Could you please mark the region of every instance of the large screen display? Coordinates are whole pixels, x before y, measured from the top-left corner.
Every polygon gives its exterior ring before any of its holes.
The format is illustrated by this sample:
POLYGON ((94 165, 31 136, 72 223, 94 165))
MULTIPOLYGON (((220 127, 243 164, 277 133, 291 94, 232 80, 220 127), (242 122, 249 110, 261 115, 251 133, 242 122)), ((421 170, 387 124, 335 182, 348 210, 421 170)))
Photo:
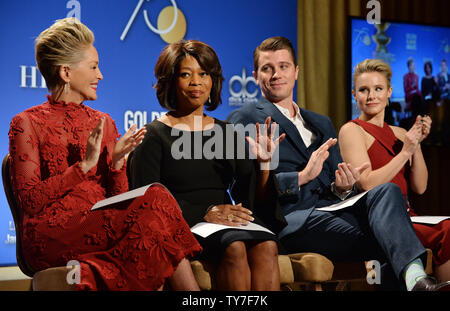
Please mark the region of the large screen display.
MULTIPOLYGON (((447 67, 450 60, 450 28, 444 27, 388 21, 382 21, 378 24, 370 24, 364 19, 350 17, 349 22, 350 37, 349 35, 351 75, 356 64, 368 58, 375 58, 383 60, 391 66, 393 74, 391 83, 393 90, 388 116, 391 124, 406 127, 411 123, 406 121, 418 113, 432 115, 435 133, 440 135, 433 138, 433 143, 442 144, 448 144, 448 128, 449 118, 450 78, 447 67)), ((349 90, 349 103, 351 101, 350 118, 356 118, 360 112, 349 90)))

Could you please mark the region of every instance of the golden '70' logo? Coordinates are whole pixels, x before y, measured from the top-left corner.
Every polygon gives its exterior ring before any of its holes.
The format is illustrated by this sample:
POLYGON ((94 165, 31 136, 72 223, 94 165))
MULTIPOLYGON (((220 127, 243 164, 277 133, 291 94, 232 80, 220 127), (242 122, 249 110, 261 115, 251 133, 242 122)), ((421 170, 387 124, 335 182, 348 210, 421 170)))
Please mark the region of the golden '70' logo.
MULTIPOLYGON (((148 17, 147 10, 144 9, 143 12, 144 19, 149 29, 153 32, 161 36, 163 40, 169 43, 177 41, 183 38, 186 32, 186 22, 185 18, 183 14, 178 8, 175 0, 170 0, 172 6, 165 7, 159 14, 157 23, 159 27, 155 27, 150 21, 148 17)), ((124 29, 120 37, 120 40, 123 41, 127 35, 129 30, 140 10, 144 2, 145 1, 151 1, 149 0, 139 0, 138 3, 129 19, 127 24, 124 29)))

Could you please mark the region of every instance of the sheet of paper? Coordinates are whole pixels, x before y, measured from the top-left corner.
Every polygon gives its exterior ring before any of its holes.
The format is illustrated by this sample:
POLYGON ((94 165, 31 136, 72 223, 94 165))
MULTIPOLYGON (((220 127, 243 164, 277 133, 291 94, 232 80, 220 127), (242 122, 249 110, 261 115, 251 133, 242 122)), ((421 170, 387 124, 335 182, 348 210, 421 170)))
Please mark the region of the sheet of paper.
POLYGON ((413 216, 412 215, 411 220, 413 223, 432 224, 437 224, 446 219, 450 219, 450 216, 413 216))
POLYGON ((250 223, 247 225, 242 225, 237 227, 217 224, 205 222, 202 222, 195 225, 191 228, 191 232, 192 232, 205 238, 211 234, 221 230, 228 229, 250 230, 255 231, 263 231, 274 234, 273 233, 273 232, 264 227, 254 223, 250 223))
POLYGON ((152 184, 150 184, 121 194, 102 200, 97 202, 90 210, 94 210, 102 207, 108 205, 120 202, 138 197, 144 195, 146 191, 152 184))
POLYGON ((354 205, 361 197, 365 195, 368 191, 364 191, 366 192, 363 192, 350 198, 337 203, 329 206, 319 208, 315 208, 318 210, 325 211, 335 211, 346 208, 346 207, 354 205))

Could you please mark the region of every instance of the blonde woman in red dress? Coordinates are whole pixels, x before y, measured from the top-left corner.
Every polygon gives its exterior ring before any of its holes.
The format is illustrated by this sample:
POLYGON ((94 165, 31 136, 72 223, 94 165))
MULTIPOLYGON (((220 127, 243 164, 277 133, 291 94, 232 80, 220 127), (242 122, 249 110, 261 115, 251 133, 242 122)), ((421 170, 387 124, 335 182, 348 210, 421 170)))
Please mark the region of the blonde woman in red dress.
POLYGON ((177 203, 168 190, 160 184, 149 187, 143 196, 97 210, 90 209, 98 201, 128 191, 125 156, 141 142, 145 134, 145 130, 136 131, 135 124, 120 138, 114 122, 108 114, 92 109, 83 103, 87 100, 96 100, 98 83, 104 78, 99 69, 99 57, 93 44, 94 38, 93 33, 76 19, 64 19, 56 22, 36 38, 36 58, 39 69, 45 78, 51 95, 45 103, 28 109, 13 118, 9 132, 12 180, 22 219, 20 226, 24 256, 35 271, 57 266, 65 266, 71 259, 80 262, 81 278, 75 289, 84 290, 160 290, 167 280, 173 290, 199 290, 187 259, 202 250, 183 218, 177 203))
MULTIPOLYGON (((419 194, 423 194, 427 188, 428 172, 421 149, 421 142, 430 134, 431 122, 430 117, 417 116, 415 122, 409 131, 399 127, 388 125, 384 120, 385 109, 392 93, 390 81, 392 74, 390 67, 382 61, 368 59, 359 64, 355 68, 353 76, 353 95, 361 112, 360 116, 342 127, 339 134, 339 144, 342 156, 345 161, 356 167, 365 162, 370 162, 372 166, 361 174, 359 185, 363 190, 368 190, 378 185, 388 182, 397 183, 405 197, 405 206, 412 217, 416 215, 407 198, 408 188, 419 194)), ((433 259, 436 277, 444 282, 450 280, 450 220, 444 220, 438 224, 433 225, 414 223, 414 228, 422 244, 433 251, 433 259)))

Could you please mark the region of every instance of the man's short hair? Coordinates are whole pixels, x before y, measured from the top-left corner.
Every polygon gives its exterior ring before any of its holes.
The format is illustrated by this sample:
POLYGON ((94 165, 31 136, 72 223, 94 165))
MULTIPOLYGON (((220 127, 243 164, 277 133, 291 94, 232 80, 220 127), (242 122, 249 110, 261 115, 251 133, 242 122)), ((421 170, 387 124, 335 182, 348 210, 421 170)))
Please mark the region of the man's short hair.
POLYGON ((272 37, 266 39, 255 49, 253 57, 254 67, 254 71, 257 72, 258 68, 259 55, 261 51, 275 51, 284 49, 288 50, 292 57, 293 62, 296 68, 297 66, 297 62, 296 53, 294 48, 291 42, 287 38, 280 36, 272 37))

